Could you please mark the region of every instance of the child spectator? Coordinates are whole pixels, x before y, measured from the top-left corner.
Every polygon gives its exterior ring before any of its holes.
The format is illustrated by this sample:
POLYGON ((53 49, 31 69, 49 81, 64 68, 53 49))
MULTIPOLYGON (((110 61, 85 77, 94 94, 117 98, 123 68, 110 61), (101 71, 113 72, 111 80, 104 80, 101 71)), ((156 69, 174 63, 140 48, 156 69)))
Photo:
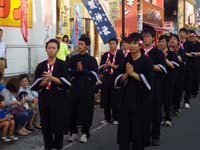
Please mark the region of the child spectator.
POLYGON ((19 86, 19 82, 17 78, 13 77, 14 78, 10 78, 7 82, 6 87, 1 93, 5 98, 6 107, 9 112, 14 116, 14 118, 16 125, 18 128, 17 133, 20 135, 24 136, 29 134, 30 132, 25 127, 25 126, 30 120, 33 114, 33 111, 29 109, 27 110, 23 108, 25 107, 19 107, 23 104, 21 102, 17 101, 16 97, 15 97, 19 90, 20 84, 19 86))
POLYGON ((30 88, 30 80, 27 74, 22 74, 20 75, 19 76, 20 86, 19 93, 23 91, 27 92, 27 94, 26 98, 29 105, 29 108, 34 111, 34 114, 32 119, 31 119, 35 127, 35 128, 40 129, 41 129, 40 120, 40 118, 38 106, 38 93, 34 91, 33 92, 30 88))
POLYGON ((4 142, 16 141, 19 139, 13 135, 15 124, 14 120, 13 119, 13 115, 7 114, 6 115, 5 108, 5 99, 1 94, 0 97, 0 129, 2 129, 2 137, 0 139, 4 142))
MULTIPOLYGON (((30 109, 28 103, 28 93, 25 91, 23 91, 19 93, 17 97, 17 99, 21 104, 21 108, 22 106, 24 110, 29 110, 30 109)), ((30 131, 35 131, 35 129, 33 127, 33 122, 35 117, 35 113, 36 114, 34 110, 32 110, 33 112, 33 114, 29 122, 26 126, 26 129, 30 131)))

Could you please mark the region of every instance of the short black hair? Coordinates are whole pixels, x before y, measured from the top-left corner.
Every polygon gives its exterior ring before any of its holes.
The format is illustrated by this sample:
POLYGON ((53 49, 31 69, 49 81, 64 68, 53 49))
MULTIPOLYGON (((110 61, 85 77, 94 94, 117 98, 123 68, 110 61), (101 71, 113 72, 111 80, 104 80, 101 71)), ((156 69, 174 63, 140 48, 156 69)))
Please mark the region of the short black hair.
POLYGON ((172 37, 176 38, 178 42, 180 41, 179 36, 176 34, 171 34, 170 39, 172 37))
POLYGON ((86 33, 82 33, 84 34, 81 34, 80 38, 84 37, 88 37, 86 33))
POLYGON ((128 37, 124 37, 122 40, 122 44, 123 42, 127 43, 128 41, 128 37))
POLYGON ((195 34, 196 33, 195 30, 189 29, 188 30, 188 34, 194 33, 195 34))
POLYGON ((141 45, 142 44, 138 41, 142 41, 142 37, 140 33, 136 32, 134 32, 130 34, 128 38, 128 42, 130 43, 133 42, 137 42, 141 45))
POLYGON ((29 82, 30 84, 30 80, 28 74, 20 74, 18 78, 19 80, 20 81, 26 78, 29 82))
POLYGON ((21 100, 29 94, 25 91, 22 91, 18 94, 17 99, 17 100, 21 100))
POLYGON ((191 33, 196 34, 195 30, 190 30, 190 34, 193 34, 191 33))
POLYGON ((185 32, 187 35, 188 31, 186 28, 182 28, 179 30, 179 34, 181 32, 185 32))
POLYGON ((109 40, 109 44, 111 41, 115 41, 117 45, 118 43, 118 39, 116 38, 112 38, 109 40))
POLYGON ((4 101, 5 99, 5 97, 4 96, 0 94, 0 102, 4 101))
POLYGON ((3 29, 0 28, 0 32, 1 30, 3 33, 3 29))
POLYGON ((156 36, 156 32, 154 28, 145 28, 142 32, 141 34, 143 35, 144 34, 149 34, 154 38, 156 36))
POLYGON ((65 38, 69 38, 69 36, 67 35, 65 35, 64 34, 63 39, 65 38))
POLYGON ((49 43, 56 43, 57 45, 58 51, 60 49, 60 45, 57 39, 50 39, 46 44, 45 48, 46 46, 46 50, 49 43))
POLYGON ((79 41, 83 41, 86 45, 86 46, 90 46, 91 42, 89 37, 85 36, 81 36, 79 39, 79 41))
POLYGON ((159 38, 159 41, 164 40, 166 40, 166 42, 169 42, 169 36, 165 35, 161 35, 159 38))

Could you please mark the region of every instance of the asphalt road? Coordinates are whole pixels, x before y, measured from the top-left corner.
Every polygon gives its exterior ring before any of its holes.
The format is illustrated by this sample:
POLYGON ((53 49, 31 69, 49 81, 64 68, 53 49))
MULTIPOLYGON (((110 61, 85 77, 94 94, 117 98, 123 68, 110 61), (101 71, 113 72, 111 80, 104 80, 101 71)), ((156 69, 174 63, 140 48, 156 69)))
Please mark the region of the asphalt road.
MULTIPOLYGON (((145 150, 200 150, 200 96, 196 97, 198 98, 192 99, 191 104, 191 109, 187 110, 182 108, 181 116, 178 118, 173 118, 173 126, 168 128, 164 127, 162 129, 161 146, 157 147, 150 147, 145 150)), ((104 126, 99 123, 103 118, 103 111, 97 107, 95 111, 93 126, 91 130, 92 133, 88 143, 84 144, 78 142, 72 143, 67 142, 67 136, 65 136, 64 145, 64 150, 117 150, 118 148, 116 142, 116 138, 117 126, 111 124, 104 126)), ((42 137, 40 131, 36 131, 31 135, 27 137, 19 137, 20 139, 16 143, 4 144, 0 143, 0 150, 43 150, 43 142, 42 137)))

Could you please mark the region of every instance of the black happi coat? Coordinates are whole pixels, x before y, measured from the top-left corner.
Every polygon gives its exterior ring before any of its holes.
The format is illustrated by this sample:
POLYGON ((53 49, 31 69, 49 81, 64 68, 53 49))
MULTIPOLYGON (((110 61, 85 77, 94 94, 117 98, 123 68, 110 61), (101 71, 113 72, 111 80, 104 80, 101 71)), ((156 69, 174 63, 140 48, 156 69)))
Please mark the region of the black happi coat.
MULTIPOLYGON (((154 66, 155 65, 159 65, 159 66, 163 71, 162 73, 156 72, 155 73, 154 83, 153 88, 154 92, 153 97, 153 101, 157 103, 157 102, 161 103, 161 96, 162 90, 161 86, 163 78, 164 78, 167 73, 165 57, 162 51, 161 50, 154 47, 155 48, 153 48, 149 51, 147 55, 148 55, 148 56, 151 60, 154 66)), ((144 53, 144 52, 143 48, 141 51, 144 53)))
POLYGON ((182 99, 183 91, 184 87, 185 73, 185 68, 187 57, 184 49, 180 48, 180 49, 177 50, 179 51, 175 51, 176 55, 179 57, 181 57, 182 61, 183 62, 178 61, 179 67, 176 68, 176 78, 175 83, 173 100, 174 104, 173 105, 174 111, 177 111, 180 107, 180 103, 182 99))
MULTIPOLYGON (((199 62, 199 58, 198 58, 194 56, 193 58, 188 57, 186 62, 186 66, 185 83, 185 88, 186 94, 189 94, 187 98, 191 96, 190 95, 194 92, 195 88, 192 86, 194 85, 196 84, 198 86, 196 83, 200 82, 199 81, 200 75, 199 62)), ((200 46, 198 42, 194 43, 190 43, 190 45, 188 44, 189 46, 185 50, 187 53, 200 52, 200 46)), ((196 90, 197 92, 197 89, 196 90)))
MULTIPOLYGON (((153 126, 152 130, 154 130, 154 124, 160 124, 162 119, 162 93, 163 91, 162 84, 164 76, 167 74, 165 57, 162 51, 161 50, 154 47, 146 54, 150 59, 154 66, 155 65, 159 65, 159 66, 163 72, 158 72, 154 71, 155 75, 154 74, 154 79, 152 87, 152 97, 151 101, 152 107, 146 108, 152 113, 148 114, 151 115, 151 122, 149 122, 149 129, 148 129, 144 132, 146 132, 145 140, 146 138, 145 145, 148 146, 149 146, 151 142, 151 135, 153 139, 154 138, 158 138, 159 134, 160 134, 160 130, 156 131, 158 132, 152 132, 151 134, 151 124, 152 122, 153 126)), ((144 52, 143 48, 141 51, 144 52)))
MULTIPOLYGON (((200 58, 199 56, 195 58, 195 62, 194 73, 193 79, 192 92, 191 91, 192 95, 197 95, 199 91, 199 87, 200 75, 200 58)), ((200 52, 200 42, 195 42, 197 43, 193 44, 193 48, 195 51, 196 52, 200 52)))
MULTIPOLYGON (((101 99, 101 107, 105 109, 111 109, 109 108, 117 109, 119 108, 120 94, 120 92, 116 89, 115 89, 114 85, 114 81, 116 77, 117 73, 117 69, 113 69, 113 73, 111 74, 109 74, 111 67, 106 68, 108 69, 103 69, 103 65, 105 64, 107 60, 107 56, 109 52, 105 52, 101 59, 100 68, 99 70, 103 76, 102 82, 101 99)), ((124 57, 123 57, 122 53, 118 50, 116 54, 115 65, 119 65, 122 61, 124 57)), ((110 59, 109 59, 111 62, 112 63, 114 55, 110 54, 110 59)))
POLYGON ((121 56, 123 60, 128 56, 129 52, 128 53, 126 57, 122 49, 119 50, 120 56, 121 56))
POLYGON ((60 81, 64 84, 62 85, 58 85, 53 82, 51 82, 51 86, 50 90, 47 90, 46 87, 40 88, 39 85, 41 82, 42 75, 44 71, 48 72, 47 61, 47 60, 38 64, 38 65, 35 72, 35 81, 32 86, 32 90, 37 91, 38 91, 39 107, 39 108, 41 119, 42 126, 44 129, 47 125, 49 129, 50 128, 53 133, 60 134, 66 133, 68 129, 69 112, 67 111, 69 110, 68 106, 68 99, 67 95, 68 93, 68 89, 71 85, 71 84, 68 79, 69 79, 69 75, 67 69, 66 62, 62 61, 63 60, 56 59, 52 75, 60 79, 60 81))
POLYGON ((136 139, 140 140, 139 144, 142 144, 144 148, 144 139, 146 128, 147 122, 149 122, 149 116, 150 112, 145 108, 151 107, 150 97, 153 81, 154 73, 153 69, 153 65, 150 59, 143 55, 138 59, 137 60, 133 60, 130 54, 125 58, 125 59, 123 63, 121 64, 119 68, 119 72, 124 75, 126 68, 126 64, 128 63, 132 64, 135 72, 139 74, 140 78, 141 81, 138 81, 129 75, 128 79, 122 83, 121 84, 120 79, 121 75, 118 75, 115 81, 116 85, 116 87, 121 86, 123 86, 123 93, 122 100, 120 104, 120 111, 119 120, 118 133, 117 140, 118 144, 123 144, 121 145, 128 144, 136 139))
POLYGON ((175 87, 177 76, 177 69, 178 69, 180 65, 179 66, 177 54, 173 51, 172 50, 168 50, 167 53, 166 58, 173 64, 175 68, 173 69, 167 66, 166 69, 167 67, 167 72, 168 72, 163 81, 163 105, 167 107, 171 107, 173 102, 173 96, 175 91, 175 87))
POLYGON ((68 61, 68 67, 70 71, 71 77, 72 86, 69 94, 70 98, 71 111, 71 115, 72 117, 76 117, 77 125, 82 125, 91 126, 93 118, 94 104, 94 97, 96 85, 96 82, 99 81, 97 74, 98 72, 98 65, 96 59, 88 54, 81 55, 79 54, 74 56, 68 61), (80 71, 82 72, 77 71, 77 62, 81 62, 83 66, 83 71, 80 71))

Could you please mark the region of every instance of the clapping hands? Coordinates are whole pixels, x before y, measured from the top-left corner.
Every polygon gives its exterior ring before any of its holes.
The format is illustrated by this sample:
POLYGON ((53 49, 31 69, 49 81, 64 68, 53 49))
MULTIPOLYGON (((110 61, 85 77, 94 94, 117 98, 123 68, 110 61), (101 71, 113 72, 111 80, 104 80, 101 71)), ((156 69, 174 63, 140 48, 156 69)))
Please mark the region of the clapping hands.
POLYGON ((134 72, 134 70, 133 66, 129 63, 127 63, 126 66, 126 72, 129 76, 130 75, 134 72))
POLYGON ((77 71, 83 71, 83 66, 81 62, 79 62, 81 61, 77 62, 77 71))
POLYGON ((52 80, 51 79, 52 73, 44 71, 42 76, 43 78, 43 80, 48 81, 52 80))

